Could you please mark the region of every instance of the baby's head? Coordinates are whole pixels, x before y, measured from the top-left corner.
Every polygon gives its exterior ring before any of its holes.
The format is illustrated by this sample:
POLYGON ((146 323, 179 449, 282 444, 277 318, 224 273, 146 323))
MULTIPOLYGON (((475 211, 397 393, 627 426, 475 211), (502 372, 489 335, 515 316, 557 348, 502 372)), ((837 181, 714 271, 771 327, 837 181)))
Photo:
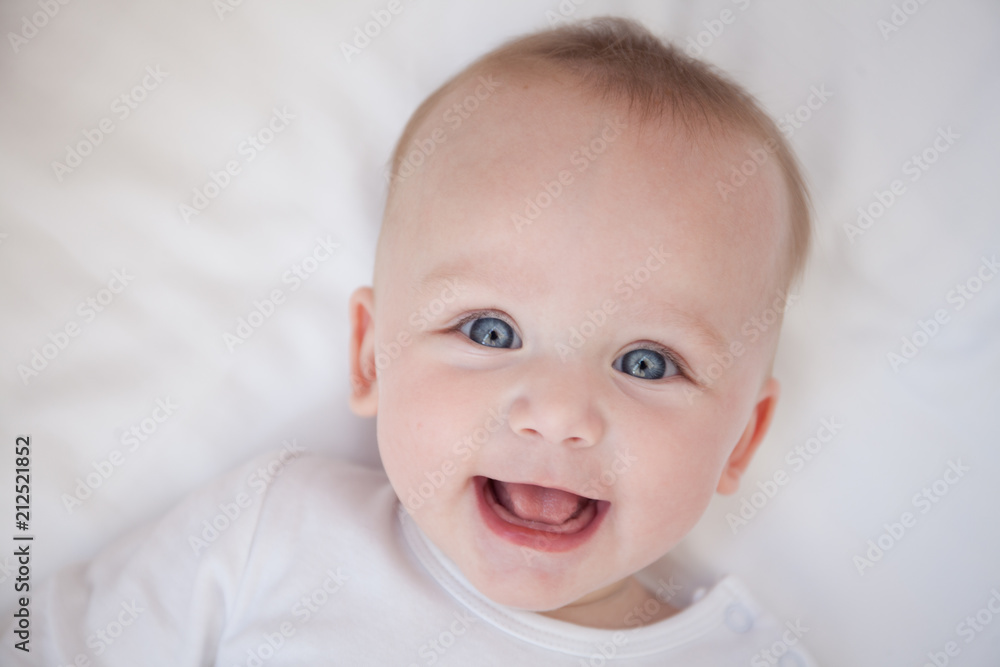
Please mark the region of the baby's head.
POLYGON ((353 408, 360 415, 378 415, 377 436, 383 464, 394 489, 421 529, 482 593, 502 604, 539 611, 601 600, 678 543, 700 518, 714 492, 732 493, 767 429, 779 394, 771 372, 786 291, 802 270, 809 241, 808 200, 796 162, 778 130, 748 95, 705 65, 691 60, 630 21, 606 19, 524 37, 489 53, 433 93, 415 112, 395 150, 390 191, 377 252, 374 288, 361 288, 351 297, 353 408))

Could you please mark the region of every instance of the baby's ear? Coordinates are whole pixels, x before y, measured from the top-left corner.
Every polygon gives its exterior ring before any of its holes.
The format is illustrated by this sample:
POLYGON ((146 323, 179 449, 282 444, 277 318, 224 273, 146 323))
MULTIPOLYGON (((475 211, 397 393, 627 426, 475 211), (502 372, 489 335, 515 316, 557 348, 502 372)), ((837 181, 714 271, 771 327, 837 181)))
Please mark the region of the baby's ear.
POLYGON ((763 385, 743 435, 731 454, 717 486, 717 490, 720 494, 729 495, 736 492, 741 478, 768 429, 780 394, 780 386, 777 380, 771 376, 763 385))
POLYGON ((374 297, 372 288, 365 286, 355 290, 349 299, 348 313, 351 330, 350 337, 349 362, 351 389, 349 404, 352 411, 359 416, 368 417, 376 415, 378 394, 374 353, 374 297))

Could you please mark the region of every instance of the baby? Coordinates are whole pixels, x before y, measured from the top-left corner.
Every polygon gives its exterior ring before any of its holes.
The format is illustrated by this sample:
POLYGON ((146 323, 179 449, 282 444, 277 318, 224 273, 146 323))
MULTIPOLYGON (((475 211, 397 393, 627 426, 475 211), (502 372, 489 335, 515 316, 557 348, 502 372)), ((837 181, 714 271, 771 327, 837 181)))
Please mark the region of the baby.
POLYGON ((413 114, 395 150, 372 287, 360 287, 350 299, 352 410, 375 417, 384 474, 287 449, 251 462, 188 500, 156 524, 112 545, 91 563, 61 572, 35 597, 31 654, 12 649, 16 627, 6 633, 3 650, 20 664, 220 666, 309 665, 815 665, 799 642, 799 626, 777 623, 732 575, 678 607, 676 598, 650 584, 641 572, 671 550, 695 525, 715 492, 732 493, 769 427, 780 389, 771 372, 780 327, 750 324, 781 303, 803 268, 810 236, 808 198, 793 155, 774 124, 742 89, 626 20, 603 19, 526 36, 487 54, 434 92, 413 114))

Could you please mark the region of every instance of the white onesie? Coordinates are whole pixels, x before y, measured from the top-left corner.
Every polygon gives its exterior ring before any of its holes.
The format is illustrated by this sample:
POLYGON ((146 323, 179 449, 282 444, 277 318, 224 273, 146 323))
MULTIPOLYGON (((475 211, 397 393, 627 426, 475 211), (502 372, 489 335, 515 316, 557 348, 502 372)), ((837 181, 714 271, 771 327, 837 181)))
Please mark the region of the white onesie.
MULTIPOLYGON (((450 561, 430 543, 400 505, 384 473, 313 455, 293 457, 286 451, 258 457, 185 500, 162 519, 109 546, 92 561, 59 572, 41 587, 31 602, 33 621, 29 654, 14 649, 13 627, 4 630, 0 665, 67 666, 272 667, 290 665, 398 665, 599 666, 606 665, 717 667, 726 665, 814 667, 800 640, 804 630, 796 623, 779 624, 756 604, 739 580, 729 575, 674 617, 649 625, 618 630, 592 629, 497 605, 477 592, 450 561)), ((645 610, 637 609, 635 626, 645 610)))

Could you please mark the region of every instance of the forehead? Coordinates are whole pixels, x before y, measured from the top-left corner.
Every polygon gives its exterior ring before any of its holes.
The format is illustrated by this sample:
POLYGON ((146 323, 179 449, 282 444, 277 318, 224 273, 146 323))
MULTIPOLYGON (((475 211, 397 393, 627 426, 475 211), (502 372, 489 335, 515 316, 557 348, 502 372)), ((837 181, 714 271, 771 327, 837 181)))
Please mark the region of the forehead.
MULTIPOLYGON (((737 192, 721 195, 718 183, 728 183, 731 169, 747 159, 746 150, 759 142, 733 137, 723 139, 669 118, 638 125, 622 107, 603 103, 564 80, 497 76, 502 85, 456 128, 447 130, 426 164, 400 187, 386 222, 396 239, 393 266, 412 285, 427 285, 427 278, 460 271, 484 274, 519 298, 550 294, 560 285, 600 291, 643 269, 653 249, 668 252, 671 260, 656 271, 656 288, 628 306, 648 309, 651 298, 715 320, 719 330, 732 330, 768 292, 780 259, 787 214, 777 165, 765 163, 737 192), (707 317, 711 311, 723 309, 723 316, 707 317)), ((448 109, 468 93, 460 86, 433 110, 414 136, 418 139, 433 132, 448 109)))

